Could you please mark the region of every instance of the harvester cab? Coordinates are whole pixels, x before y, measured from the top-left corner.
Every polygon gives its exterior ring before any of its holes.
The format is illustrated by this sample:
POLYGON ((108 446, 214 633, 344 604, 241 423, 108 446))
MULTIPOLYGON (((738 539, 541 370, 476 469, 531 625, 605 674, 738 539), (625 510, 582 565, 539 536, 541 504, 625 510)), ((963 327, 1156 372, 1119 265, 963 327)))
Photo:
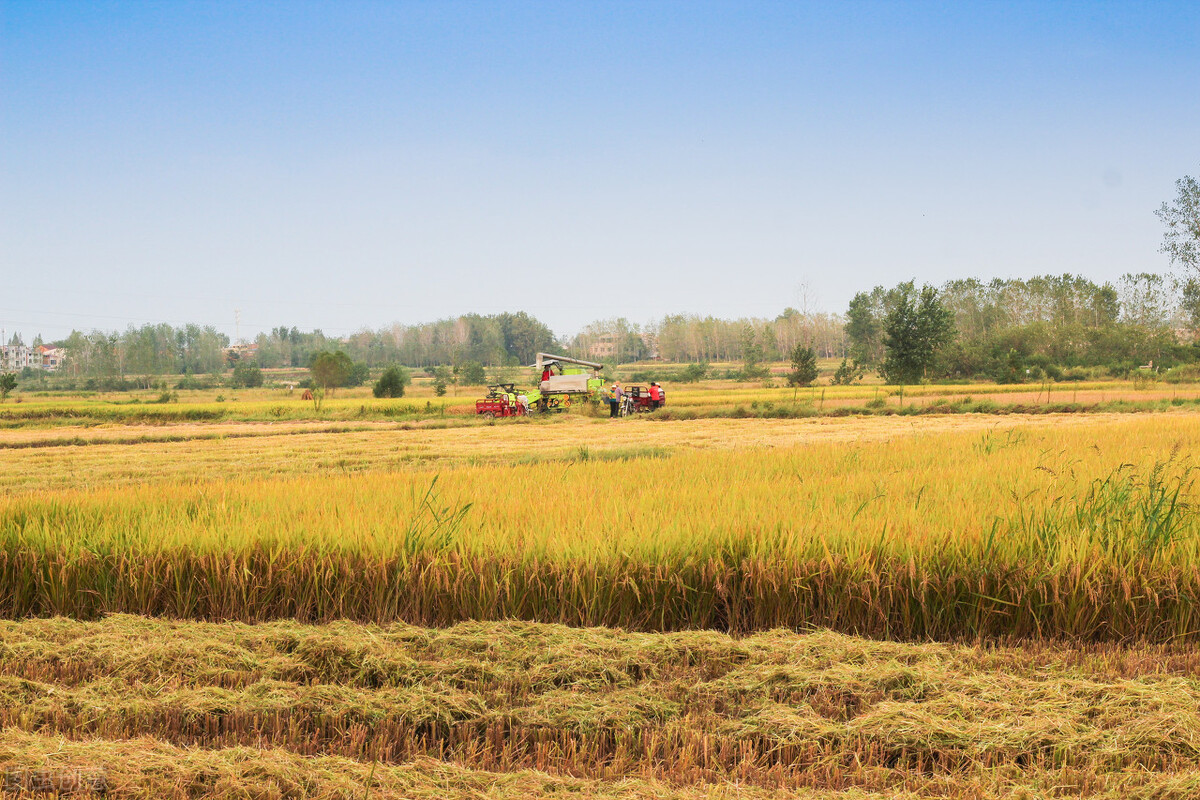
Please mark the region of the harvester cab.
POLYGON ((516 391, 515 384, 511 383, 505 384, 488 385, 488 391, 487 398, 492 399, 500 398, 505 395, 515 395, 516 391))

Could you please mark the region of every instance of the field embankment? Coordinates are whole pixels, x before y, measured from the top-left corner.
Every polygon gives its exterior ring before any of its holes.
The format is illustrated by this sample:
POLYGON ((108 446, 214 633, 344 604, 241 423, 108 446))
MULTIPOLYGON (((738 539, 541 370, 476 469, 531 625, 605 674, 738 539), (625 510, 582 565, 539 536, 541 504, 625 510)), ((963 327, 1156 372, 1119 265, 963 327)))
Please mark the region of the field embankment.
POLYGON ((366 796, 393 797, 835 797, 924 797, 971 798, 1051 796, 1189 798, 1200 792, 1199 662, 1194 651, 1141 647, 989 648, 871 642, 831 633, 767 632, 739 640, 711 632, 644 634, 527 623, 467 623, 443 631, 400 625, 205 624, 120 616, 90 623, 59 619, 0 623, 1 759, 20 775, 74 767, 102 773, 111 796, 163 798, 366 796))

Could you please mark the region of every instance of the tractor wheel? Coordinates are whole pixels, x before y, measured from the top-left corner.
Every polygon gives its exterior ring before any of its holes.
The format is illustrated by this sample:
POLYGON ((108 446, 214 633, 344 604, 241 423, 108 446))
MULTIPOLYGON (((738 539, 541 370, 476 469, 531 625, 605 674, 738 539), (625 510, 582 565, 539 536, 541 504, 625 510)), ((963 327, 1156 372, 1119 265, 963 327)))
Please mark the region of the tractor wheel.
POLYGON ((481 416, 488 419, 494 419, 496 416, 495 412, 489 411, 488 412, 484 412, 481 416))

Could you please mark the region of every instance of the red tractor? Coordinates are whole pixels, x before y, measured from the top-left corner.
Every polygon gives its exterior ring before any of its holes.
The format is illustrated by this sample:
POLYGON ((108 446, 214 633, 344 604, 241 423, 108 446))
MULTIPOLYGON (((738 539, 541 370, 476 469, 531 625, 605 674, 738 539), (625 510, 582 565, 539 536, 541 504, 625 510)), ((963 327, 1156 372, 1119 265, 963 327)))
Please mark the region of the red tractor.
POLYGON ((476 401, 476 415, 492 418, 501 418, 519 416, 523 416, 528 413, 527 408, 517 400, 519 395, 514 384, 500 384, 488 387, 489 391, 486 397, 476 401))
POLYGON ((649 387, 637 384, 633 384, 623 387, 623 393, 628 399, 630 412, 636 413, 653 411, 665 404, 665 396, 659 388, 659 394, 662 399, 655 401, 649 387))

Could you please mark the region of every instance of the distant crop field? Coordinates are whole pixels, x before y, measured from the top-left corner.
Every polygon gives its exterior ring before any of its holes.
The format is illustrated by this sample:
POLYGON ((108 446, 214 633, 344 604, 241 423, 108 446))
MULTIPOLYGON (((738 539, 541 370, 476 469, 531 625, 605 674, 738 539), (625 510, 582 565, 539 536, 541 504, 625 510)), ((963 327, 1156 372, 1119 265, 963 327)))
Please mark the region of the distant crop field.
MULTIPOLYGON (((997 385, 992 383, 895 387, 874 385, 824 386, 793 389, 776 379, 761 381, 708 380, 697 383, 666 383, 667 407, 651 416, 663 419, 722 417, 804 418, 813 416, 975 413, 1040 413, 1167 410, 1174 407, 1194 408, 1200 401, 1200 384, 1167 384, 1151 380, 997 385)), ((475 417, 475 400, 486 393, 486 387, 455 387, 439 398, 427 383, 417 383, 400 399, 378 399, 366 387, 338 390, 318 408, 302 398, 302 391, 273 388, 170 391, 167 403, 159 390, 95 394, 27 393, 0 405, 0 431, 55 427, 151 426, 262 422, 323 421, 333 423, 373 421, 465 426, 484 422, 475 417)), ((601 411, 588 404, 575 404, 574 416, 601 415, 601 411)))

